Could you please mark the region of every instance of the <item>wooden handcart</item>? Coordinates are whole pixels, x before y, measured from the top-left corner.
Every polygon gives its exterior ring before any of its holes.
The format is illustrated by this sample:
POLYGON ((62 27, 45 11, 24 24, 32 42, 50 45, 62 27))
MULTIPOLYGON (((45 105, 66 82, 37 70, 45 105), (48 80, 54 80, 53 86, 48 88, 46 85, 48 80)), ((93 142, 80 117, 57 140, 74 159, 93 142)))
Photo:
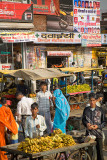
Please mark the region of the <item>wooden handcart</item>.
MULTIPOLYGON (((38 153, 35 154, 31 154, 20 151, 17 150, 17 148, 19 144, 15 144, 9 145, 2 147, 0 147, 1 152, 2 151, 5 151, 7 155, 8 154, 12 154, 13 156, 13 160, 18 160, 17 156, 20 155, 22 155, 22 160, 37 160, 41 159, 52 160, 60 160, 58 154, 64 154, 65 156, 65 160, 92 160, 92 158, 90 158, 86 150, 88 147, 92 147, 92 148, 96 146, 96 142, 87 142, 89 143, 85 143, 77 144, 73 146, 65 147, 51 150, 38 153)), ((93 155, 93 160, 95 160, 95 155, 93 155)))

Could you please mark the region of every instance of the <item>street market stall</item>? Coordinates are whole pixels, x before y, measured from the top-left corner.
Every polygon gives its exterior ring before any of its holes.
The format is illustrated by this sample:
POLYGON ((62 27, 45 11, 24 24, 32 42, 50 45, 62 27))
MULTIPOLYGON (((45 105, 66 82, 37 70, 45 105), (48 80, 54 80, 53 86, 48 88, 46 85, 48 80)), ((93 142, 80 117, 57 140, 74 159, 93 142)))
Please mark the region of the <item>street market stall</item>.
POLYGON ((68 100, 70 105, 71 105, 71 109, 79 109, 79 107, 82 103, 82 105, 86 103, 88 100, 88 95, 89 93, 94 91, 93 80, 93 72, 97 70, 99 70, 99 68, 77 68, 71 67, 69 68, 60 68, 61 71, 65 73, 76 73, 77 75, 77 85, 67 85, 67 78, 66 81, 66 85, 63 89, 62 87, 62 92, 65 93, 66 96, 68 100), (86 84, 79 84, 79 73, 81 72, 85 72, 87 71, 91 71, 91 83, 90 85, 86 84))

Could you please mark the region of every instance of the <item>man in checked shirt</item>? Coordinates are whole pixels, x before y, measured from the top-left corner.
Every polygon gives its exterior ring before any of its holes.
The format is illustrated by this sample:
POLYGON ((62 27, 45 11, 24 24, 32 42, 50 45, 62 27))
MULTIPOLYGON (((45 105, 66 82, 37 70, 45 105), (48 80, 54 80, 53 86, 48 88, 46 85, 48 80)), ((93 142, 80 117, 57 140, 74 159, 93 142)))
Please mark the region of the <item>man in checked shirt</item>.
POLYGON ((51 100, 52 96, 51 92, 49 91, 47 91, 47 83, 43 81, 43 83, 42 81, 40 85, 41 91, 40 90, 37 94, 37 101, 39 108, 39 115, 41 115, 45 117, 45 121, 47 126, 47 133, 50 134, 51 132, 51 121, 50 108, 53 104, 51 100))
MULTIPOLYGON (((88 136, 92 135, 96 137, 96 142, 97 142, 96 146, 97 152, 97 160, 104 160, 103 153, 103 134, 102 130, 105 126, 106 122, 105 121, 105 117, 104 113, 102 109, 102 107, 98 107, 96 104, 97 100, 97 98, 96 94, 92 93, 94 94, 91 93, 89 96, 89 100, 90 104, 89 107, 86 107, 83 113, 82 121, 84 126, 86 127, 86 135, 88 136)), ((92 151, 91 149, 90 155, 92 158, 92 151)))

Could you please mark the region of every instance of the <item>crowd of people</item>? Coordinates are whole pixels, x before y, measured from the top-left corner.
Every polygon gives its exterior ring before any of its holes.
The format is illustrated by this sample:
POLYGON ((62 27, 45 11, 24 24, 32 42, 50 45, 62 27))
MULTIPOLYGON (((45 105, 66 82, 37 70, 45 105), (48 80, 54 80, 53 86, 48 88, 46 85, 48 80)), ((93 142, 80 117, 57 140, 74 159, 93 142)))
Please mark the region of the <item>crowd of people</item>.
MULTIPOLYGON (((47 90, 47 83, 43 80, 40 85, 40 90, 37 94, 36 98, 36 102, 34 102, 32 98, 29 98, 24 95, 24 93, 18 91, 16 94, 16 99, 19 101, 17 105, 17 109, 15 114, 14 117, 11 111, 11 110, 8 106, 8 104, 6 98, 1 97, 0 104, 0 147, 6 145, 7 143, 6 139, 7 141, 6 135, 10 134, 10 143, 13 144, 18 143, 18 131, 21 125, 23 132, 24 138, 28 137, 30 138, 34 138, 40 136, 44 136, 44 134, 50 135, 55 129, 59 129, 64 133, 66 134, 66 123, 69 117, 70 111, 70 106, 66 98, 63 94, 61 90, 56 86, 52 94, 51 92, 47 90)), ((102 148, 103 148, 104 134, 102 130, 105 126, 106 122, 105 117, 101 104, 103 97, 104 96, 100 93, 94 94, 96 93, 91 93, 89 96, 89 104, 85 107, 82 118, 83 125, 85 126, 86 130, 86 136, 94 136, 96 140, 97 144, 96 146, 97 152, 97 160, 104 160, 102 148)), ((0 152, 0 160, 5 160, 8 158, 7 157, 4 152, 0 152)), ((60 84, 64 85, 64 82, 60 84)), ((92 152, 90 152, 90 155, 92 155, 92 152)))

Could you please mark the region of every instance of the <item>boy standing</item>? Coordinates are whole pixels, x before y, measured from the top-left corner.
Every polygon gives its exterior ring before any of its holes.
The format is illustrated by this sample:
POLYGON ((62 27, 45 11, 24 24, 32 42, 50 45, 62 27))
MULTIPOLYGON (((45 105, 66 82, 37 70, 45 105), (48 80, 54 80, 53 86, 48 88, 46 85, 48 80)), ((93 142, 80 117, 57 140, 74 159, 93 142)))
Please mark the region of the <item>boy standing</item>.
POLYGON ((25 136, 31 138, 36 138, 38 136, 43 136, 43 132, 45 131, 47 127, 46 128, 45 120, 43 116, 37 114, 38 112, 38 104, 37 103, 33 103, 31 106, 31 110, 32 114, 30 117, 27 117, 25 125, 25 136))
POLYGON ((47 133, 50 134, 51 132, 51 120, 50 109, 52 102, 51 100, 52 96, 51 92, 49 91, 47 91, 47 83, 43 81, 42 83, 41 81, 40 88, 41 86, 41 91, 37 93, 37 101, 39 108, 39 114, 46 117, 45 118, 45 119, 47 127, 47 133))
POLYGON ((89 99, 90 106, 85 108, 84 113, 83 111, 83 116, 82 120, 83 124, 86 128, 86 135, 89 136, 87 135, 92 135, 96 136, 96 140, 97 144, 96 146, 97 152, 97 160, 104 160, 103 153, 103 136, 102 129, 104 128, 105 124, 105 118, 102 108, 97 106, 96 104, 97 100, 97 98, 95 94, 90 94, 89 99))

